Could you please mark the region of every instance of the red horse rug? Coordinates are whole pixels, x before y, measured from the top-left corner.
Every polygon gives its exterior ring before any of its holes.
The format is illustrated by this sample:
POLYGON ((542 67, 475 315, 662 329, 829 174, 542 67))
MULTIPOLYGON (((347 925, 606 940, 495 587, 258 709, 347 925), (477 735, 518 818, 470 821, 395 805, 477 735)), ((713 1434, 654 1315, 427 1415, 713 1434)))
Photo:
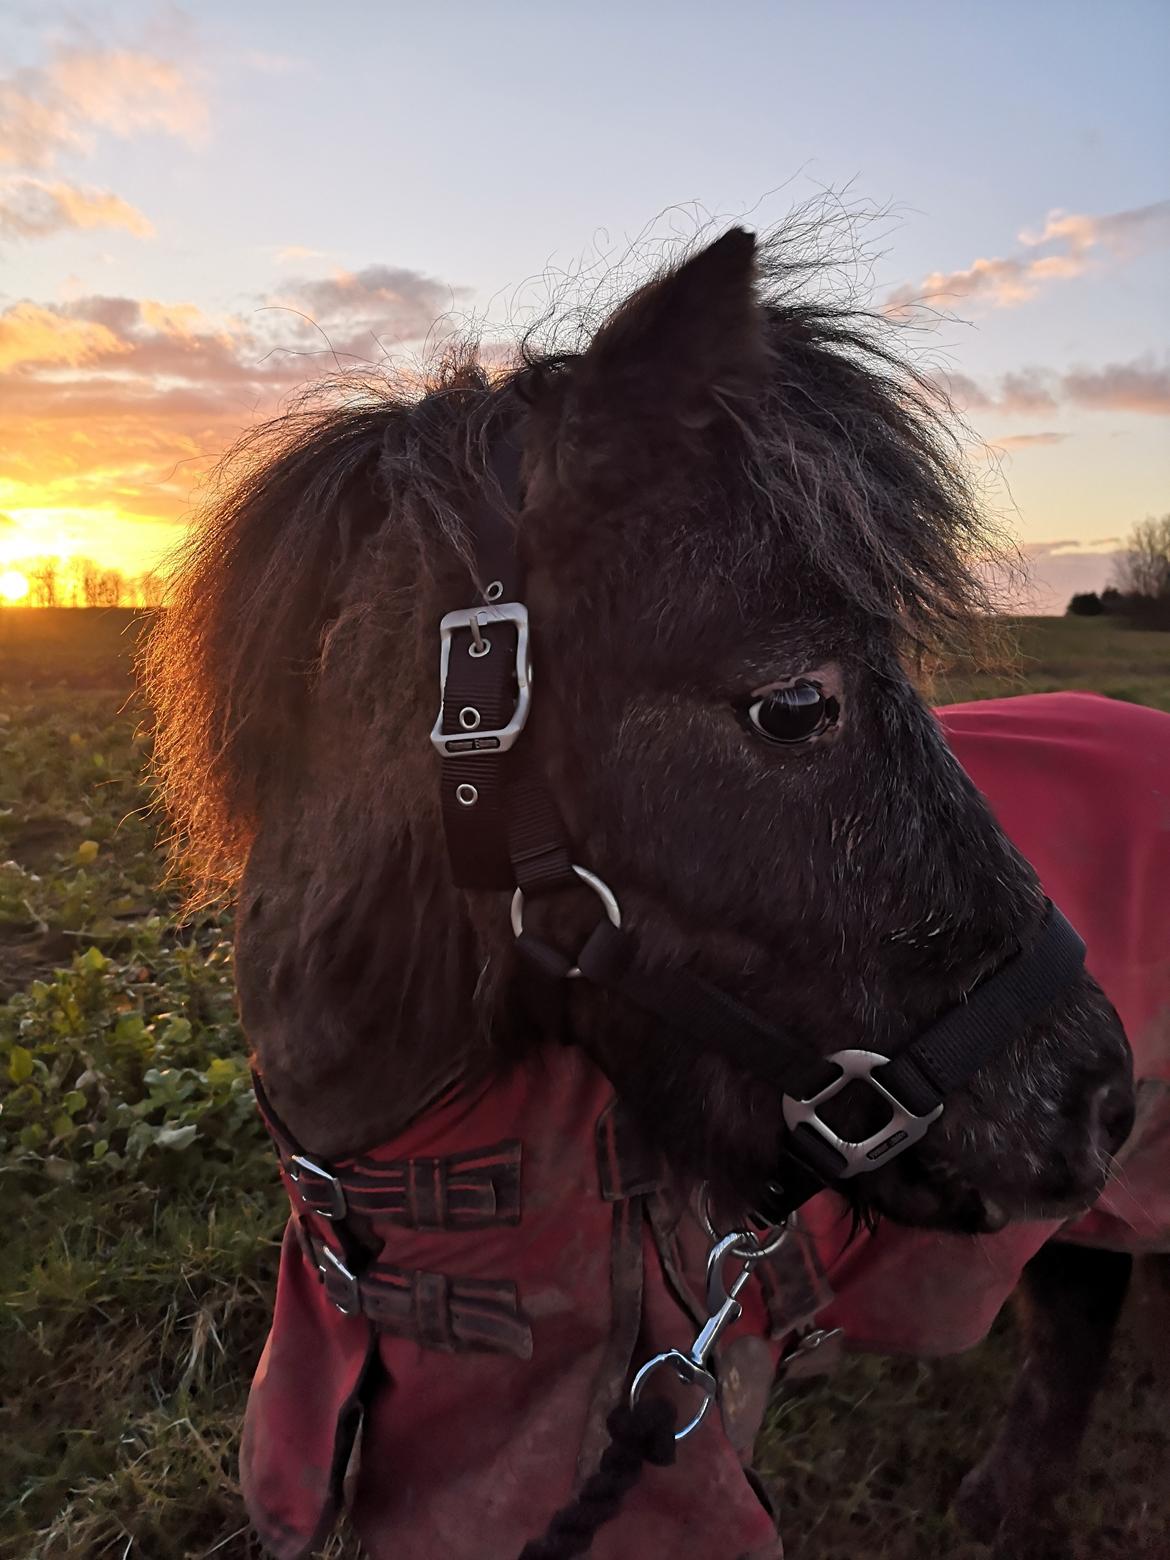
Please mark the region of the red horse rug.
MULTIPOLYGON (((707 1236, 658 1161, 640 1140, 603 1075, 575 1048, 551 1047, 526 1065, 474 1090, 454 1091, 392 1143, 323 1167, 272 1126, 293 1211, 285 1237, 273 1324, 250 1394, 242 1448, 243 1487, 252 1521, 274 1556, 298 1560, 324 1539, 344 1498, 371 1560, 509 1560, 594 1469, 606 1439, 605 1418, 647 1356, 689 1343, 708 1314, 703 1297, 707 1236), (377 1259, 354 1278, 337 1232, 339 1209, 358 1216, 384 1243, 377 1259)), ((718 1353, 719 1407, 681 1447, 674 1468, 648 1468, 618 1517, 594 1540, 594 1560, 668 1556, 673 1560, 778 1560, 782 1552, 774 1521, 745 1473, 777 1368, 816 1329, 840 1328, 850 1348, 928 1356, 968 1349, 983 1338, 1030 1257, 1050 1238, 1134 1251, 1170 1248, 1170 717, 1090 695, 1052 694, 956 706, 939 712, 953 750, 1087 945, 1087 965, 1118 1009, 1133 1047, 1140 1081, 1136 1127, 1097 1206, 1072 1224, 1016 1224, 993 1236, 959 1237, 892 1226, 854 1236, 846 1206, 828 1191, 802 1209, 798 1230, 753 1275, 718 1353)))

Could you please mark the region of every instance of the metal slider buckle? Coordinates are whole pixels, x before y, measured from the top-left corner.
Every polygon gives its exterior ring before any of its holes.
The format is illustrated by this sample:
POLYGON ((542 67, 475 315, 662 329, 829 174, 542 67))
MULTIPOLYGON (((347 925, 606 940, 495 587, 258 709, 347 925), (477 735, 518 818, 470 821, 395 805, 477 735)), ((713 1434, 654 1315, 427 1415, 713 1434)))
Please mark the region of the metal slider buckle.
POLYGON ((492 603, 482 606, 461 609, 445 614, 440 623, 440 710, 431 733, 432 744, 442 757, 491 752, 506 752, 512 747, 527 721, 531 702, 531 670, 529 658, 528 609, 521 603, 492 603), (493 729, 472 728, 461 732, 443 732, 443 705, 450 662, 453 633, 467 629, 473 634, 473 648, 482 645, 479 655, 488 654, 492 647, 490 631, 494 624, 509 623, 516 625, 515 669, 517 700, 513 715, 504 726, 493 729))
POLYGON ((330 1221, 342 1221, 347 1215, 347 1206, 343 1187, 338 1177, 304 1155, 292 1155, 286 1167, 287 1174, 298 1187, 299 1193, 308 1210, 330 1221), (321 1179, 328 1184, 329 1208, 320 1207, 309 1200, 309 1194, 314 1188, 301 1186, 301 1176, 306 1173, 321 1179))
POLYGON ((330 1301, 343 1315, 355 1315, 361 1312, 361 1295, 358 1279, 332 1249, 322 1243, 318 1270, 330 1301), (342 1286, 343 1299, 338 1299, 336 1291, 339 1282, 342 1286))
POLYGON ((908 1110, 873 1074, 891 1059, 881 1054, 864 1050, 843 1050, 827 1059, 841 1068, 841 1075, 809 1099, 795 1099, 785 1094, 782 1103, 784 1121, 791 1132, 801 1125, 808 1125, 846 1161, 846 1168, 838 1172, 838 1179, 847 1179, 859 1173, 876 1168, 878 1163, 894 1157, 922 1138, 930 1125, 942 1114, 942 1103, 921 1117, 908 1110), (843 1138, 818 1115, 818 1107, 839 1093, 854 1080, 865 1082, 891 1109, 891 1118, 879 1130, 862 1140, 855 1141, 843 1138))

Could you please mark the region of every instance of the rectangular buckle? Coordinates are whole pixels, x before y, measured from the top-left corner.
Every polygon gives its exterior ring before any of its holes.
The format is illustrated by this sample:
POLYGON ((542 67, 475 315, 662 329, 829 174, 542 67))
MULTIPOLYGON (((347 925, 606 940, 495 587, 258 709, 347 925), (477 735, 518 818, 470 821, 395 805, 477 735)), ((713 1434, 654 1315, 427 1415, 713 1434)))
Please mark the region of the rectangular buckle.
POLYGON ((782 1101, 784 1121, 791 1132, 801 1125, 809 1126, 845 1160, 847 1167, 837 1173, 837 1179, 847 1179, 899 1154, 923 1137, 928 1128, 942 1113, 942 1103, 921 1117, 913 1114, 873 1075, 876 1069, 890 1061, 882 1054, 859 1049, 841 1051, 826 1058, 841 1069, 841 1075, 808 1099, 799 1100, 785 1095, 782 1101), (842 1138, 818 1115, 817 1107, 833 1097, 855 1080, 865 1082, 891 1109, 891 1119, 876 1132, 859 1142, 842 1138))
POLYGON ((294 1154, 286 1167, 289 1177, 297 1185, 302 1200, 311 1212, 331 1221, 338 1221, 346 1218, 347 1208, 343 1187, 338 1177, 304 1155, 294 1154), (328 1183, 329 1207, 322 1208, 309 1201, 308 1191, 300 1185, 302 1175, 306 1172, 328 1183))
POLYGON ((361 1295, 358 1280, 341 1259, 326 1245, 322 1244, 318 1269, 328 1297, 335 1307, 344 1315, 355 1315, 361 1312, 361 1295), (338 1299, 336 1291, 338 1282, 342 1287, 342 1299, 338 1299))
POLYGON ((512 747, 527 721, 531 700, 528 615, 527 607, 520 603, 495 603, 448 612, 440 622, 441 657, 440 666, 440 710, 431 733, 432 743, 442 757, 491 752, 506 752, 512 747), (443 704, 450 661, 452 635, 459 630, 471 630, 491 651, 490 629, 494 623, 511 623, 516 626, 515 673, 517 688, 517 702, 511 719, 502 727, 490 730, 476 728, 463 732, 442 732, 443 704))

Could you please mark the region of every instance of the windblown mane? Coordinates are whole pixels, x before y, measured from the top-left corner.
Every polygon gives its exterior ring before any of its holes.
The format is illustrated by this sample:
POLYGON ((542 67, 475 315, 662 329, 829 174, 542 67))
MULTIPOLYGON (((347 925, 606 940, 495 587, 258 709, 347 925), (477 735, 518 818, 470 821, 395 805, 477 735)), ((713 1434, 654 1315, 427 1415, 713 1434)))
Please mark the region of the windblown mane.
MULTIPOLYGON (((543 382, 571 372, 586 342, 568 351, 541 347, 530 335, 507 370, 489 375, 471 345, 450 352, 422 382, 390 374, 345 375, 318 388, 292 410, 244 436, 222 464, 213 493, 179 558, 169 605, 149 640, 142 669, 156 716, 156 764, 180 859, 202 894, 236 884, 255 832, 266 788, 296 750, 302 717, 357 559, 381 535, 396 535, 427 557, 442 549, 467 556, 460 511, 486 476, 492 433, 539 396, 543 382)), ((971 491, 944 398, 898 349, 894 321, 812 297, 825 268, 782 231, 760 250, 760 295, 767 311, 772 359, 762 403, 747 418, 731 403, 726 407, 741 425, 744 475, 788 540, 859 614, 896 623, 909 642, 927 645, 961 628, 987 604, 979 565, 998 549, 971 491)), ((414 582, 403 577, 387 589, 409 593, 414 582)))

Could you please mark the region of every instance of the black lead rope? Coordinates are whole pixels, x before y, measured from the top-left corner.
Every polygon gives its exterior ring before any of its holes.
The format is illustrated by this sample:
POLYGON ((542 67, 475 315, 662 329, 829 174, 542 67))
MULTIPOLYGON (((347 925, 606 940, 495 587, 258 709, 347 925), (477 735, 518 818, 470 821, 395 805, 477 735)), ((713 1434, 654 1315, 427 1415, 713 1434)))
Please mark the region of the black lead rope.
MULTIPOLYGON (((1005 1041, 1035 1021, 1083 969, 1084 944, 1058 910, 1050 904, 1038 936, 893 1059, 857 1049, 826 1058, 796 1037, 774 1028, 726 993, 684 968, 654 972, 643 965, 631 933, 605 920, 592 933, 576 964, 582 975, 661 1019, 698 1053, 716 1051, 737 1069, 768 1081, 782 1091, 785 1126, 778 1149, 777 1178, 760 1213, 778 1223, 824 1188, 892 1157, 924 1134, 950 1094, 972 1076, 1005 1041), (817 1114, 820 1103, 856 1083, 876 1090, 892 1113, 886 1127, 859 1143, 844 1140, 817 1114)), ((442 813, 454 881, 467 889, 514 890, 533 896, 576 885, 582 870, 573 863, 570 838, 553 795, 518 742, 529 708, 528 620, 515 527, 521 507, 519 443, 507 432, 492 446, 489 479, 467 513, 476 604, 447 614, 441 624, 443 702, 431 739, 441 757, 442 813)), ((675 1459, 674 1409, 662 1399, 648 1396, 614 1410, 607 1423, 611 1438, 598 1468, 573 1501, 555 1515, 545 1536, 526 1545, 520 1560, 564 1560, 586 1553, 597 1530, 614 1516, 647 1461, 663 1466, 675 1459)), ((518 927, 517 951, 551 988, 572 970, 572 959, 518 927)))
POLYGON ((618 1514, 627 1494, 635 1486, 647 1461, 657 1467, 669 1467, 676 1460, 677 1444, 675 1438, 676 1410, 665 1397, 644 1397, 632 1408, 623 1400, 611 1412, 606 1422, 610 1439, 602 1455, 598 1469, 583 1485, 575 1499, 555 1513, 543 1537, 529 1541, 520 1553, 519 1560, 572 1560, 587 1553, 598 1530, 618 1514))

